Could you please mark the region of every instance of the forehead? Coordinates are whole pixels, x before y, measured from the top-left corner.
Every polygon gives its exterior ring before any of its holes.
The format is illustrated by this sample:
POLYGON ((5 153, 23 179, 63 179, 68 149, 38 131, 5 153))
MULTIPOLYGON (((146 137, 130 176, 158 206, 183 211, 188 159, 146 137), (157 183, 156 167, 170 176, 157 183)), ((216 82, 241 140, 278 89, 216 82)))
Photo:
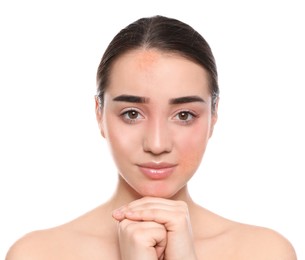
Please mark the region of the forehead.
MULTIPOLYGON (((162 53, 159 51, 153 49, 150 49, 146 50, 137 50, 126 54, 129 55, 130 55, 134 57, 134 62, 138 64, 139 66, 143 68, 152 66, 155 63, 159 60, 161 56, 165 56, 166 54, 167 53, 162 53)), ((167 55, 169 55, 168 53, 167 55)))
POLYGON ((190 94, 189 91, 201 92, 207 94, 209 93, 209 84, 208 75, 205 69, 201 66, 177 53, 165 52, 155 49, 136 49, 128 52, 119 57, 113 64, 110 75, 110 83, 108 87, 109 91, 119 92, 126 91, 142 91, 144 92, 150 89, 161 89, 168 92, 175 91, 182 91, 186 95, 190 94))

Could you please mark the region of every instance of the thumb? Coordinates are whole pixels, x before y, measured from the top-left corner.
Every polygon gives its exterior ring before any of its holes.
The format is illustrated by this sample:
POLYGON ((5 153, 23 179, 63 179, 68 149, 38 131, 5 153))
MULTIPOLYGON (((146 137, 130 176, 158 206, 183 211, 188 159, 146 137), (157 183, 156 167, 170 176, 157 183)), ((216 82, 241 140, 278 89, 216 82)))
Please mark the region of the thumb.
POLYGON ((156 252, 158 260, 162 260, 164 259, 165 251, 167 243, 167 236, 163 237, 160 241, 158 241, 155 247, 156 252))

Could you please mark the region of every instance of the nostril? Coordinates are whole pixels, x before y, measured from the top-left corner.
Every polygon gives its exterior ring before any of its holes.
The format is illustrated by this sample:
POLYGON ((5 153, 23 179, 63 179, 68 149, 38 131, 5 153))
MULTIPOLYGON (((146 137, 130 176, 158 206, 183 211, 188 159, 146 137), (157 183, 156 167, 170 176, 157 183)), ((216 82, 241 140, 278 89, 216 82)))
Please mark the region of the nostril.
POLYGON ((149 152, 156 155, 164 153, 168 153, 172 150, 172 146, 171 139, 172 138, 166 137, 161 138, 157 136, 153 137, 146 137, 143 143, 143 149, 145 152, 149 152))
POLYGON ((147 124, 147 128, 145 129, 143 143, 143 150, 146 152, 153 153, 151 154, 158 155, 164 153, 169 153, 172 149, 172 134, 167 123, 167 120, 163 118, 165 117, 160 116, 156 117, 147 124))

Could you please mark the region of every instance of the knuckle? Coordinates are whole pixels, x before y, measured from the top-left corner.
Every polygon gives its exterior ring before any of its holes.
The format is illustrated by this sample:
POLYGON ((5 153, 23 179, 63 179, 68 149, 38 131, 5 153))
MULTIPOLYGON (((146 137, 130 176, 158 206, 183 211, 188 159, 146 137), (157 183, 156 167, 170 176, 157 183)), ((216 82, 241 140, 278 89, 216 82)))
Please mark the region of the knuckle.
POLYGON ((119 223, 119 227, 120 231, 125 233, 125 232, 129 233, 130 231, 131 233, 134 228, 134 223, 133 223, 126 219, 125 219, 123 220, 119 223))
POLYGON ((149 209, 151 210, 147 210, 142 213, 147 214, 147 216, 151 216, 152 219, 156 219, 154 218, 158 215, 158 211, 160 210, 156 209, 149 209))
POLYGON ((143 235, 145 232, 145 228, 143 227, 142 226, 140 222, 134 222, 126 219, 122 221, 121 220, 119 227, 119 233, 121 237, 124 237, 131 241, 132 241, 135 243, 141 243, 141 242, 143 239, 143 235))

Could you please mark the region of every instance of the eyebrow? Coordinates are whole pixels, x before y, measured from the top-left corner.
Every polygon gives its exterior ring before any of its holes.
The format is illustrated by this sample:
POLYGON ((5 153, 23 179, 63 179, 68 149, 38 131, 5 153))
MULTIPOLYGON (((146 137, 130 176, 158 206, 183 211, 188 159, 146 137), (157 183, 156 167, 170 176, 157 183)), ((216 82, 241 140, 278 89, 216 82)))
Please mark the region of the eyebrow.
MULTIPOLYGON (((147 103, 149 102, 149 98, 144 97, 140 96, 128 95, 120 95, 114 98, 113 97, 113 101, 117 101, 133 103, 147 103)), ((185 96, 183 97, 173 98, 169 100, 169 104, 175 105, 177 104, 181 104, 195 102, 205 102, 205 100, 198 96, 185 96)))
POLYGON ((179 104, 195 102, 206 102, 201 97, 197 96, 184 96, 186 97, 182 97, 170 99, 170 104, 179 104))
POLYGON ((148 103, 149 99, 145 97, 130 95, 121 95, 119 96, 118 96, 114 98, 113 97, 113 101, 119 101, 133 103, 148 103))

